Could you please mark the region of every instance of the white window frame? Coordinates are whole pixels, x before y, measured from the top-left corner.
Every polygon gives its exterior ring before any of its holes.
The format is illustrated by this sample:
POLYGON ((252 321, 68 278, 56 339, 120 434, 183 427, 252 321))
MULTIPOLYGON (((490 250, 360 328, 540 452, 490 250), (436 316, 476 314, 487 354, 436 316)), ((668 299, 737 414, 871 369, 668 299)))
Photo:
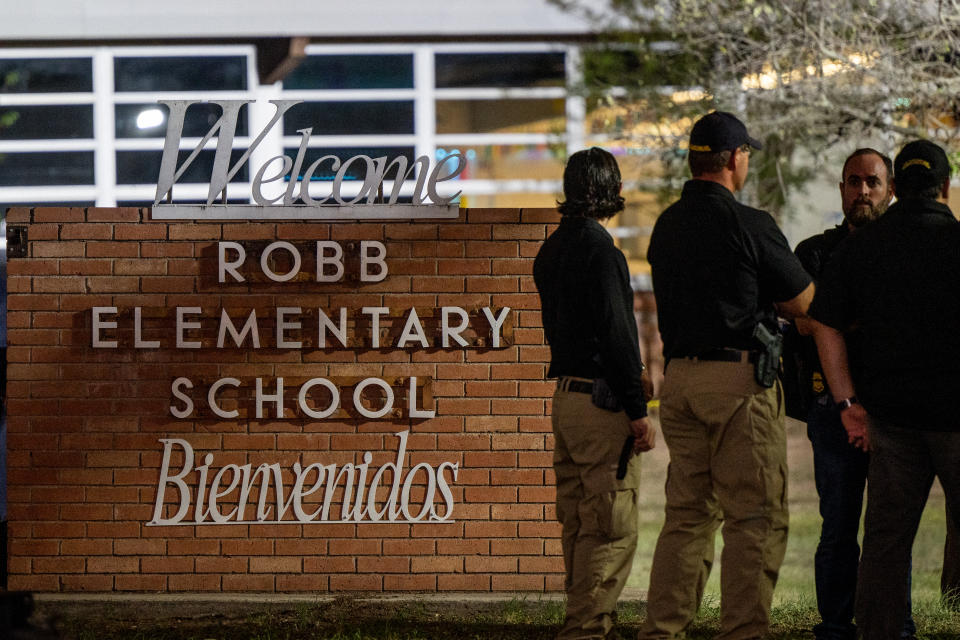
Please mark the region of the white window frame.
MULTIPOLYGON (((163 138, 115 138, 115 106, 167 99, 247 99, 256 101, 250 105, 249 132, 255 136, 274 113, 269 99, 302 99, 307 101, 364 100, 412 100, 414 104, 414 133, 387 135, 314 135, 309 147, 390 146, 412 146, 416 156, 435 158, 437 148, 463 146, 565 144, 568 153, 584 147, 584 99, 568 94, 565 87, 494 88, 490 87, 435 88, 435 55, 439 53, 500 53, 561 52, 565 54, 567 86, 577 86, 579 78, 579 48, 574 45, 554 43, 500 42, 495 43, 317 44, 307 46, 307 55, 400 53, 413 55, 414 88, 405 89, 317 90, 283 90, 282 83, 259 85, 255 49, 252 45, 206 45, 90 47, 11 49, 0 51, 1 59, 82 57, 92 59, 93 89, 89 92, 61 93, 0 94, 0 106, 35 105, 93 105, 93 137, 87 140, 0 140, 0 153, 43 151, 94 151, 94 185, 0 186, 0 204, 94 201, 97 206, 115 206, 118 201, 153 201, 156 184, 117 185, 116 181, 116 151, 163 149, 163 138), (171 92, 115 92, 113 70, 116 57, 150 57, 195 56, 246 56, 248 89, 240 91, 171 92), (564 134, 520 133, 480 133, 436 134, 436 100, 489 100, 522 99, 566 99, 566 125, 564 134)), ((559 177, 554 180, 461 180, 447 183, 451 191, 461 190, 465 196, 539 192, 553 196, 563 189, 559 177)), ((301 142, 299 136, 284 136, 279 123, 254 152, 249 163, 255 167, 301 142)), ((175 199, 206 199, 208 185, 176 184, 175 199)), ((249 181, 228 184, 227 198, 251 201, 249 181)), ((183 138, 180 148, 193 150, 200 138, 183 138)), ((250 144, 251 135, 236 137, 236 149, 250 144)), ((412 193, 414 181, 407 181, 402 194, 412 193)), ((214 148, 215 140, 210 140, 205 148, 214 148)))

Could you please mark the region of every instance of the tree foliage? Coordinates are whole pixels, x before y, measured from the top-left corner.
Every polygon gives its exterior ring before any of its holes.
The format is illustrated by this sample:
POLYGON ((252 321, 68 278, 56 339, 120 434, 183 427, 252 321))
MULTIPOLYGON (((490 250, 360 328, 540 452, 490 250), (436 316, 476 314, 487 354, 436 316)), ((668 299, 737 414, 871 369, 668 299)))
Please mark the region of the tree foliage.
POLYGON ((585 91, 595 99, 636 111, 635 117, 658 125, 620 132, 639 143, 670 149, 682 145, 678 131, 689 131, 689 119, 714 108, 740 113, 752 133, 766 139, 770 151, 759 155, 757 194, 762 205, 777 210, 793 186, 805 182, 809 170, 797 170, 791 161, 800 149, 816 153, 866 137, 885 139, 890 149, 907 138, 931 138, 954 150, 960 147, 960 0, 736 0, 553 0, 557 5, 589 17, 605 36, 601 45, 585 54, 585 91))

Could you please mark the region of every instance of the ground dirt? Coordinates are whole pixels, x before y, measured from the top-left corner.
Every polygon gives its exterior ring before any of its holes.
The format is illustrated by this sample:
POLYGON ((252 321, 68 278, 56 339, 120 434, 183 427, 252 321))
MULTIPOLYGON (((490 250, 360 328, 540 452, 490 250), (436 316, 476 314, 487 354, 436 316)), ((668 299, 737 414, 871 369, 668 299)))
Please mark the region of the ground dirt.
POLYGON ((563 608, 558 599, 537 597, 458 598, 409 595, 403 598, 350 596, 265 601, 141 599, 131 600, 38 600, 28 628, 15 633, 12 640, 35 640, 61 638, 65 640, 156 639, 246 639, 327 638, 336 639, 395 638, 462 639, 471 638, 553 638, 563 608))

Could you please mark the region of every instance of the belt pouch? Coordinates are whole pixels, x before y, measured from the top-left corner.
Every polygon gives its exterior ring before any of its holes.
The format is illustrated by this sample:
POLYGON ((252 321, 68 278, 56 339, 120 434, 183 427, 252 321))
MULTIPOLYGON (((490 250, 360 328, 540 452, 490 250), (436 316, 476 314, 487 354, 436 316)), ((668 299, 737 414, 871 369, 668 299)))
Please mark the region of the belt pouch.
POLYGON ((621 412, 623 408, 619 400, 612 390, 603 378, 595 378, 591 395, 592 404, 599 408, 613 412, 621 412))

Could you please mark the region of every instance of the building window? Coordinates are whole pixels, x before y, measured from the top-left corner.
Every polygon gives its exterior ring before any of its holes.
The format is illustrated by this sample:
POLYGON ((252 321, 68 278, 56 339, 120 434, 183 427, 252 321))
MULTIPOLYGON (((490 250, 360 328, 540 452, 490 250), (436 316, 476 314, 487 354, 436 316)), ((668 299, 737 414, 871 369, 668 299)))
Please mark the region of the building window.
POLYGON ((114 62, 114 76, 115 90, 120 92, 169 91, 218 91, 243 90, 247 88, 247 58, 240 56, 171 56, 167 57, 117 57, 114 62))
POLYGON ((297 105, 284 115, 284 134, 290 136, 299 135, 297 130, 312 127, 314 135, 363 135, 386 134, 414 134, 414 101, 330 101, 328 102, 309 102, 297 105))
POLYGON ((337 90, 342 89, 377 89, 414 88, 413 54, 348 54, 344 55, 310 55, 283 81, 284 90, 315 89, 337 90))
MULTIPOLYGON (((159 174, 163 151, 117 151, 116 156, 116 183, 123 185, 138 184, 155 185, 159 174)), ((196 183, 206 184, 210 182, 215 154, 215 150, 202 150, 194 159, 177 182, 185 184, 196 183)), ((245 163, 229 182, 247 182, 249 178, 249 163, 245 163)), ((243 153, 245 149, 233 149, 228 167, 233 167, 243 153)), ((191 150, 181 149, 178 155, 177 168, 190 156, 191 150)), ((176 193, 176 184, 173 189, 176 193)))
POLYGON ((438 100, 436 104, 436 133, 563 133, 565 126, 565 101, 561 99, 544 100, 534 99, 498 99, 494 100, 438 100))
POLYGON ((460 152, 467 160, 467 167, 460 176, 461 179, 492 180, 529 179, 548 180, 555 179, 562 174, 565 164, 564 147, 555 145, 541 144, 537 145, 470 145, 438 148, 437 156, 460 152))
MULTIPOLYGON (((252 202, 249 182, 263 160, 283 154, 296 158, 302 138, 297 130, 313 129, 302 170, 325 154, 344 160, 357 155, 413 160, 424 155, 436 162, 450 152, 461 151, 469 164, 456 181, 441 185, 441 192, 463 191, 463 206, 553 206, 558 196, 570 131, 577 146, 585 139, 568 119, 570 99, 565 90, 570 55, 568 46, 543 43, 450 43, 434 44, 355 44, 309 45, 306 58, 282 83, 267 88, 255 84, 255 48, 248 45, 179 46, 9 50, 0 56, 0 203, 87 202, 95 198, 97 206, 153 202, 167 124, 168 108, 154 101, 159 98, 200 100, 186 111, 179 160, 184 160, 222 115, 214 100, 300 100, 253 152, 254 167, 246 163, 230 182, 229 200, 252 202)), ((175 186, 176 202, 205 201, 216 141, 211 140, 175 186)), ((276 112, 263 104, 241 107, 234 139, 233 164, 276 112)), ((319 198, 335 174, 328 160, 312 176, 319 198)), ((346 192, 357 189, 367 166, 361 161, 348 167, 346 192)), ((403 187, 401 201, 408 201, 419 176, 412 172, 403 187)))
POLYGON ((438 53, 435 58, 436 64, 436 87, 441 88, 464 87, 537 87, 544 86, 563 87, 565 83, 565 55, 561 52, 536 52, 534 53, 438 53))
MULTIPOLYGON (((165 138, 167 124, 168 108, 164 105, 156 103, 131 103, 129 104, 117 104, 115 108, 115 137, 120 138, 165 138)), ((203 137, 217 121, 222 113, 220 106, 209 102, 202 102, 190 106, 186 111, 182 135, 184 137, 203 137)), ((248 136, 248 105, 243 105, 239 111, 235 136, 248 136)))
POLYGON ((92 60, 88 57, 76 58, 0 59, 0 93, 57 93, 90 92, 93 85, 92 60))
POLYGON ((0 140, 84 139, 93 137, 93 105, 54 105, 50 106, 22 105, 14 107, 0 107, 0 140))
POLYGON ((0 153, 0 186, 20 187, 58 185, 79 185, 94 184, 94 153, 90 152, 48 152, 0 153))

